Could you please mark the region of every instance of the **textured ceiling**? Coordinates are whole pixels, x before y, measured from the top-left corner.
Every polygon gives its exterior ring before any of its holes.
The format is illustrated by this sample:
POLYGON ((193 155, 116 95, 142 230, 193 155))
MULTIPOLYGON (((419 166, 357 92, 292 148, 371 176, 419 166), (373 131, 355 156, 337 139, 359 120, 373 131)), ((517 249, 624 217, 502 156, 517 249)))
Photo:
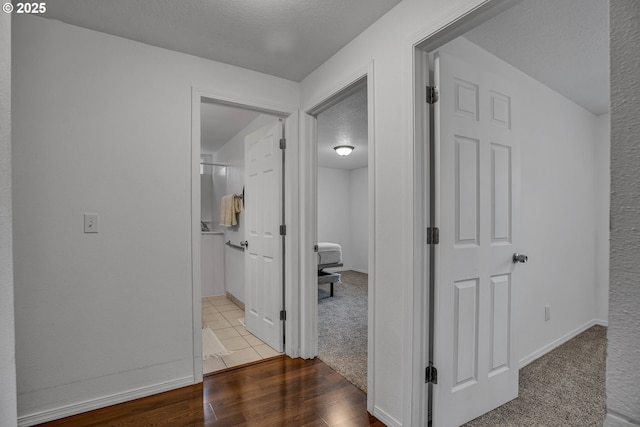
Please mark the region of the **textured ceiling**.
POLYGON ((209 153, 214 153, 258 117, 262 114, 255 111, 217 104, 213 102, 202 102, 201 107, 201 143, 202 151, 209 153))
POLYGON ((48 0, 45 17, 156 46, 242 67, 299 82, 380 17, 397 4, 401 0, 134 0, 48 0))
POLYGON ((367 166, 368 162, 367 136, 368 132, 367 119, 367 91, 366 86, 347 98, 332 106, 317 116, 318 148, 318 166, 323 167, 343 169, 357 169, 367 166), (338 145, 351 145, 355 147, 354 151, 348 156, 339 156, 332 147, 338 145))
POLYGON ((608 0, 525 0, 485 23, 465 34, 465 38, 500 58, 597 115, 609 112, 609 51, 608 0))

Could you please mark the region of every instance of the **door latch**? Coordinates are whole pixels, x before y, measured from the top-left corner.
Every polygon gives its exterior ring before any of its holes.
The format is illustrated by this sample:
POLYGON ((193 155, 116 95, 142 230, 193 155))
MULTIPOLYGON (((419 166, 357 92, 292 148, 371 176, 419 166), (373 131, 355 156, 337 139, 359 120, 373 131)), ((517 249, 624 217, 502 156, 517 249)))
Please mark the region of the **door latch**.
POLYGON ((526 263, 528 260, 528 256, 523 254, 515 253, 513 255, 513 263, 526 263))

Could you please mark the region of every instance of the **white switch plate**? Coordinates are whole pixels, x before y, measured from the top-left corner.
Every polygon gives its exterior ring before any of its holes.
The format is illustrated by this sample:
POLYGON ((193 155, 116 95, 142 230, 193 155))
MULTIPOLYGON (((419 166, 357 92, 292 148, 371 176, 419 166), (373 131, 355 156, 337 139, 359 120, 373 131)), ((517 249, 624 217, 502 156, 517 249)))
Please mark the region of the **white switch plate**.
POLYGON ((550 311, 551 309, 550 305, 546 305, 545 308, 545 321, 549 321, 550 319, 550 315, 551 315, 550 311))
POLYGON ((84 233, 98 233, 98 214, 96 213, 84 213, 84 233))

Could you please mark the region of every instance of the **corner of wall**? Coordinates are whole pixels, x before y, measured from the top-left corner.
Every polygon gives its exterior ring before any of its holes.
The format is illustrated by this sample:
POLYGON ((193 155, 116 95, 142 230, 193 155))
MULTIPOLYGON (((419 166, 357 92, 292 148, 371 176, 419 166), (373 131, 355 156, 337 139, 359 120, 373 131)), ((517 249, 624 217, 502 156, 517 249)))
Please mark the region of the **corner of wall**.
POLYGON ((0 201, 0 234, 2 242, 0 246, 0 419, 0 425, 7 426, 15 426, 17 422, 16 371, 15 355, 14 302, 13 287, 12 226, 11 141, 11 14, 0 14, 0 201))

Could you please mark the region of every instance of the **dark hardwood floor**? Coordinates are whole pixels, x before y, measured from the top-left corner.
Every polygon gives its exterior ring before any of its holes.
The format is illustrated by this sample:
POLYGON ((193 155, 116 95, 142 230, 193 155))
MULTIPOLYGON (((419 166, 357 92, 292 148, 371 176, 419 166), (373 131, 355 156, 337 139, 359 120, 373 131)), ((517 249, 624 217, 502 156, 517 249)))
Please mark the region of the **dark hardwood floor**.
POLYGON ((366 395, 318 359, 306 360, 282 357, 253 365, 205 377, 204 383, 101 409, 43 424, 40 426, 102 426, 125 427, 151 426, 168 427, 207 426, 285 426, 289 427, 308 426, 385 426, 366 411, 366 395))

